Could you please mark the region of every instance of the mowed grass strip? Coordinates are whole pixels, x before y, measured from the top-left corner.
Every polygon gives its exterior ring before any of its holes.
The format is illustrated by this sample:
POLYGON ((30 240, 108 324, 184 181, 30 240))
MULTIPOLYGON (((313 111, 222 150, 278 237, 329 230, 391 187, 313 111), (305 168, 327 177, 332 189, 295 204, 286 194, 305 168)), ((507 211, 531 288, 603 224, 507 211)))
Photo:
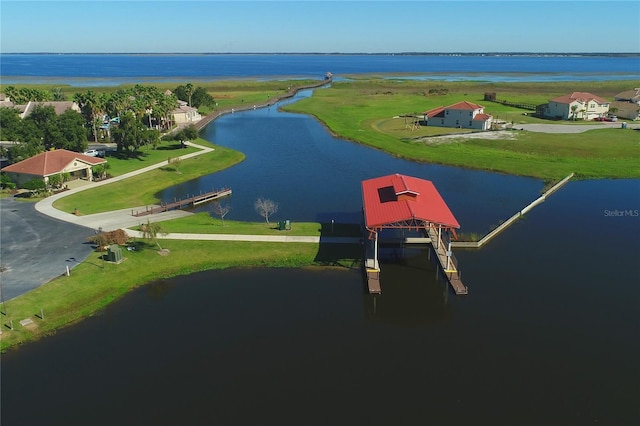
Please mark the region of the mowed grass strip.
POLYGON ((533 117, 523 110, 484 100, 484 92, 496 93, 497 99, 536 104, 544 103, 555 97, 576 91, 587 91, 612 100, 615 94, 640 85, 640 81, 520 83, 453 82, 375 79, 333 83, 331 87, 314 91, 314 96, 283 107, 289 111, 310 114, 316 117, 338 136, 382 150, 392 155, 411 160, 488 170, 547 179, 559 179, 573 172, 578 178, 640 178, 638 131, 627 129, 593 130, 577 134, 558 134, 523 132, 516 133, 515 141, 488 139, 458 139, 448 143, 433 145, 419 142, 422 138, 470 131, 426 126, 413 129, 411 121, 402 115, 421 114, 430 109, 466 100, 485 106, 485 111, 496 118, 513 124, 536 123, 559 124, 570 126, 586 122, 552 121, 533 117))
POLYGON ((323 250, 323 256, 319 255, 319 245, 311 243, 267 243, 255 242, 162 240, 162 247, 171 251, 167 256, 159 256, 156 246, 139 240, 136 245, 139 249, 135 251, 123 250, 124 261, 119 264, 104 262, 96 251, 83 262, 71 270, 71 276, 62 276, 22 296, 5 302, 1 309, 6 315, 0 316, 4 333, 0 337, 0 347, 3 351, 12 346, 53 332, 59 328, 94 314, 121 297, 132 289, 156 280, 208 270, 235 267, 300 267, 318 265, 342 265, 350 267, 359 261, 361 252, 359 245, 351 246, 349 252, 342 248, 323 250), (19 320, 30 318, 36 322, 33 327, 21 327, 19 320), (13 321, 14 331, 4 327, 13 321), (38 319, 42 308, 44 320, 38 319))
MULTIPOLYGON (((183 160, 177 170, 170 167, 164 167, 146 172, 136 176, 61 198, 54 203, 54 207, 63 211, 72 212, 77 208, 80 214, 84 215, 135 207, 159 203, 159 194, 162 190, 181 183, 228 168, 244 160, 244 154, 231 149, 215 145, 215 151, 183 160)), ((221 181, 221 186, 225 185, 221 181)), ((137 161, 133 159, 129 161, 137 161)))
POLYGON ((166 233, 224 234, 255 235, 294 236, 319 236, 342 237, 361 237, 361 232, 358 224, 336 224, 332 227, 328 223, 323 224, 315 222, 290 222, 291 230, 279 230, 277 222, 282 219, 270 219, 270 223, 262 222, 244 222, 225 219, 224 224, 220 218, 206 212, 200 212, 186 217, 164 221, 160 224, 166 233))
MULTIPOLYGON (((108 173, 112 176, 116 177, 145 167, 165 161, 169 158, 173 158, 201 150, 200 149, 189 146, 183 149, 178 141, 163 141, 158 145, 156 149, 150 146, 143 147, 136 156, 130 157, 118 154, 111 155, 106 157, 108 165, 108 173)), ((212 146, 208 142, 207 146, 212 146)))

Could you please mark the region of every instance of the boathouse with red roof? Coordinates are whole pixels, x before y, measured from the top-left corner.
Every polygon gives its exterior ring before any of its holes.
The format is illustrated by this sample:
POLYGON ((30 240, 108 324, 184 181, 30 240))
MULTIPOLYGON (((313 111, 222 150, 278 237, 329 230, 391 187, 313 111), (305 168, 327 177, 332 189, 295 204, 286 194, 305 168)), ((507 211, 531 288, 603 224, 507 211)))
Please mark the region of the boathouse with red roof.
POLYGON ((457 294, 467 294, 467 289, 460 281, 455 259, 452 255, 447 230, 456 235, 455 230, 460 228, 459 223, 432 182, 426 180, 400 174, 394 174, 362 181, 364 223, 369 235, 369 240, 373 242, 372 250, 366 256, 365 265, 370 293, 380 293, 380 270, 378 260, 378 243, 379 233, 384 229, 406 229, 422 232, 427 238, 423 239, 431 244, 445 273, 457 294))

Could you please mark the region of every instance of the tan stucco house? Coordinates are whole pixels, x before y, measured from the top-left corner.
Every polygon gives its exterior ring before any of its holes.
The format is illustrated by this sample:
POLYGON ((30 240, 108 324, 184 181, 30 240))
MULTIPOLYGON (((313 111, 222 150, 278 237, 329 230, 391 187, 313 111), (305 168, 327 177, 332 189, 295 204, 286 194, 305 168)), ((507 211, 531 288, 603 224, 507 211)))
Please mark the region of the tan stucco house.
POLYGON ((424 112, 424 116, 427 126, 433 126, 459 128, 465 128, 481 130, 490 130, 493 119, 491 115, 484 113, 484 107, 474 103, 466 101, 462 101, 452 105, 440 107, 424 112))
POLYGON ((635 89, 619 93, 614 98, 614 102, 611 102, 610 109, 613 112, 615 108, 614 114, 618 117, 636 121, 636 120, 640 120, 640 88, 635 88, 635 89))
POLYGON ((542 114, 547 117, 565 120, 574 119, 592 120, 596 118, 605 116, 609 112, 610 102, 600 97, 587 92, 574 92, 569 94, 549 100, 548 104, 542 110, 542 114))
POLYGON ((174 121, 176 124, 193 123, 200 121, 202 117, 198 112, 196 108, 188 106, 187 102, 178 100, 178 108, 174 109, 171 113, 174 117, 174 121))
POLYGON ((43 179, 47 185, 50 176, 65 173, 69 173, 73 179, 79 179, 92 180, 92 173, 91 168, 97 165, 107 163, 105 159, 97 157, 93 157, 60 148, 59 150, 47 151, 17 163, 4 167, 1 171, 7 174, 11 180, 20 186, 29 181, 35 179, 43 179))

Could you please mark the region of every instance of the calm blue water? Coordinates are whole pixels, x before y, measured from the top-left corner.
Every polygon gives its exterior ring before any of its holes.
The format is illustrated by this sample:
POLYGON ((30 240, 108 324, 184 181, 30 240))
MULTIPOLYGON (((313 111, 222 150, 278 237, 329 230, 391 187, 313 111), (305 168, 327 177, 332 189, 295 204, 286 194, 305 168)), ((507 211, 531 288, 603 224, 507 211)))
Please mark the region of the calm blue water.
POLYGON ((1 54, 0 59, 0 72, 3 84, 12 84, 42 82, 54 82, 82 85, 115 85, 127 82, 152 82, 198 80, 202 81, 229 78, 323 78, 326 72, 333 72, 337 79, 349 74, 380 73, 400 75, 407 73, 418 74, 421 78, 455 80, 525 81, 640 79, 640 56, 622 57, 596 56, 480 56, 410 55, 330 55, 272 54, 153 55, 1 54))

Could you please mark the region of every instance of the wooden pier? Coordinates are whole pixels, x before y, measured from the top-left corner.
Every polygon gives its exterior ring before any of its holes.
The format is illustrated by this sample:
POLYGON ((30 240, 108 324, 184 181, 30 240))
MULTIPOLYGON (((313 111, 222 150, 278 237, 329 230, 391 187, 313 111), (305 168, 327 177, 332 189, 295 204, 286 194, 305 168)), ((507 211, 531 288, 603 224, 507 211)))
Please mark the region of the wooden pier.
POLYGON ((380 277, 380 270, 375 259, 366 259, 365 266, 366 276, 369 294, 381 294, 380 277))
POLYGON ((175 209, 181 209, 185 207, 193 206, 218 199, 232 194, 232 190, 228 188, 225 188, 220 190, 215 190, 206 193, 202 193, 184 199, 176 200, 172 203, 165 203, 158 206, 148 207, 143 211, 132 211, 132 216, 138 217, 167 211, 175 209))
POLYGON ((445 274, 456 295, 464 295, 468 294, 468 288, 461 282, 460 273, 457 268, 457 262, 450 249, 449 244, 444 241, 441 234, 436 227, 430 226, 426 228, 432 242, 432 247, 445 274))

